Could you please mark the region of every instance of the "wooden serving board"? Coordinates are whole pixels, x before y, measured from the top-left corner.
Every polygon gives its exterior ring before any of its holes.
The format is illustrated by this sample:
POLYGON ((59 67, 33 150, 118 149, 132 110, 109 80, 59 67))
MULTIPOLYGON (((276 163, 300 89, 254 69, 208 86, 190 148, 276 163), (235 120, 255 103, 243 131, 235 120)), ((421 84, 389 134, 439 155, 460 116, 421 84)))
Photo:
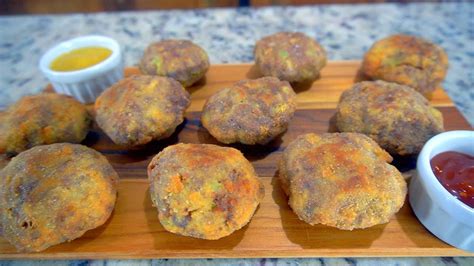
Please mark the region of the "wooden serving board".
MULTIPOLYGON (((330 121, 341 92, 361 78, 358 74, 359 61, 329 62, 322 72, 321 78, 312 84, 301 85, 297 89, 298 109, 286 133, 280 138, 264 146, 231 145, 240 149, 253 164, 265 187, 265 196, 255 215, 247 226, 227 237, 212 241, 180 236, 165 231, 158 221, 156 210, 151 204, 146 177, 146 167, 153 156, 165 147, 179 142, 192 143, 218 143, 200 125, 200 111, 206 99, 217 90, 232 84, 241 79, 258 77, 257 71, 250 65, 215 65, 211 67, 204 81, 189 89, 192 96, 192 103, 186 114, 186 120, 169 139, 151 143, 141 150, 123 150, 116 146, 96 126, 83 143, 105 154, 121 177, 116 208, 106 224, 71 242, 54 246, 41 253, 20 254, 5 240, 0 237, 0 258, 31 258, 66 259, 87 258, 91 259, 110 258, 161 258, 280 257, 308 257, 413 256, 472 256, 473 254, 449 246, 428 232, 418 221, 407 202, 389 223, 362 230, 344 231, 322 225, 311 226, 299 220, 291 210, 276 178, 276 163, 285 147, 298 135, 311 132, 324 132, 331 131, 330 121)), ((468 123, 456 109, 450 98, 439 88, 433 95, 432 101, 444 114, 446 130, 471 129, 468 123)), ((413 166, 413 158, 397 160, 397 166, 404 171, 413 166)), ((136 68, 128 68, 125 75, 139 73, 136 68)))

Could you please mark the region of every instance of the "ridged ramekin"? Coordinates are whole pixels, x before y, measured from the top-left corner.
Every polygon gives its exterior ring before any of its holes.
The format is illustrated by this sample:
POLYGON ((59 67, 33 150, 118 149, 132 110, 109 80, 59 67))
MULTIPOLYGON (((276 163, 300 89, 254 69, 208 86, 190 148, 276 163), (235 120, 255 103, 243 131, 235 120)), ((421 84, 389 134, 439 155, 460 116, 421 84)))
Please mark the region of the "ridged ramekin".
POLYGON ((123 78, 123 63, 121 50, 119 45, 115 40, 103 36, 91 35, 76 38, 60 43, 46 52, 41 59, 39 65, 41 71, 50 81, 56 92, 73 96, 75 98, 84 103, 89 103, 94 102, 97 97, 108 87, 123 78), (111 55, 103 61, 95 65, 81 70, 64 72, 55 71, 50 68, 51 62, 60 55, 66 52, 79 48, 90 46, 97 46, 107 48, 112 51, 111 55))
POLYGON ((474 156, 474 131, 449 131, 435 136, 428 141, 424 146, 417 160, 417 175, 412 178, 409 187, 409 200, 415 214, 420 221, 429 231, 448 244, 467 251, 474 252, 474 210, 456 198, 444 188, 432 171, 430 162, 433 157, 440 153, 448 151, 455 151, 460 152, 474 156))

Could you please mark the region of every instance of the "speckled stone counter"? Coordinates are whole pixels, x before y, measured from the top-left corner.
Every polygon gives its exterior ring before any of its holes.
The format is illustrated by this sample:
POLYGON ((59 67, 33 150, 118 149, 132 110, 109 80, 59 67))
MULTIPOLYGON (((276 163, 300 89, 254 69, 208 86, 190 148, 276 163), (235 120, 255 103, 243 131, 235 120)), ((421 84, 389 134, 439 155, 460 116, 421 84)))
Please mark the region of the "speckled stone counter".
POLYGON ((191 39, 206 49, 210 56, 212 63, 236 63, 253 61, 253 48, 255 41, 263 36, 279 31, 301 31, 318 39, 328 52, 330 60, 344 60, 361 59, 364 53, 374 41, 394 33, 405 33, 419 35, 433 41, 446 49, 450 60, 450 67, 444 87, 466 118, 474 125, 474 19, 474 3, 459 3, 383 4, 371 5, 328 5, 307 7, 222 9, 187 11, 167 11, 108 13, 82 15, 40 16, 24 16, 0 17, 0 108, 4 108, 23 95, 38 92, 48 83, 37 68, 40 57, 47 49, 61 41, 85 34, 102 34, 117 39, 124 48, 126 65, 133 65, 137 63, 146 45, 153 41, 168 38, 178 38, 191 39))
MULTIPOLYGON (((405 33, 419 35, 444 47, 449 55, 450 67, 444 87, 466 118, 474 125, 474 3, 459 3, 380 4, 374 5, 331 5, 281 8, 277 7, 254 9, 221 9, 186 11, 164 11, 84 14, 53 16, 22 16, 0 17, 0 109, 6 107, 23 95, 39 92, 47 83, 37 67, 40 57, 47 49, 61 41, 85 34, 103 34, 118 40, 124 48, 126 66, 136 65, 145 47, 152 41, 168 38, 178 38, 191 39, 207 50, 213 64, 253 62, 253 48, 255 41, 264 36, 279 31, 302 31, 319 40, 327 50, 330 60, 359 60, 374 41, 394 33, 405 33)), ((410 258, 356 259, 278 259, 206 260, 149 260, 133 261, 137 264, 152 265, 160 264, 171 265, 199 264, 212 265, 220 264, 239 265, 385 265, 416 265, 421 264, 438 265, 474 265, 474 260, 467 258, 410 258)), ((132 261, 94 261, 93 265, 127 265, 132 261)), ((55 265, 71 264, 76 265, 88 264, 88 261, 56 261, 55 265)), ((13 262, 5 261, 0 264, 30 265, 33 261, 13 262)), ((42 263, 51 265, 51 261, 42 263)))

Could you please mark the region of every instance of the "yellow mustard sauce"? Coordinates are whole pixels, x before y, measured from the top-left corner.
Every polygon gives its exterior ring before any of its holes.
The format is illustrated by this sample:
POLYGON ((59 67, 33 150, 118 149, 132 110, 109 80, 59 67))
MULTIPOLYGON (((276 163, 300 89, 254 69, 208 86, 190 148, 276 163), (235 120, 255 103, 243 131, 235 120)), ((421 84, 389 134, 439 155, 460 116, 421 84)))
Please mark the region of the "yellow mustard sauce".
POLYGON ((75 49, 71 51, 62 54, 53 60, 50 65, 50 69, 54 71, 64 72, 71 71, 75 71, 87 68, 97 64, 105 60, 111 55, 112 51, 108 48, 91 46, 90 47, 86 47, 75 49))

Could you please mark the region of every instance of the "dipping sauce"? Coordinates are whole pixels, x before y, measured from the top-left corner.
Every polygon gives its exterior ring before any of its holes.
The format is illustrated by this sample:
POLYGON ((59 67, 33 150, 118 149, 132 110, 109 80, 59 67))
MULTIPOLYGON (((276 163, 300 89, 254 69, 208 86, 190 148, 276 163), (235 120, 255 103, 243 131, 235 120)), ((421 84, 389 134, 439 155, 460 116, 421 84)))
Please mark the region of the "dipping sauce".
POLYGON ((84 47, 73 50, 62 54, 52 61, 50 65, 50 69, 56 71, 62 72, 75 71, 87 68, 97 64, 105 60, 111 55, 112 51, 108 48, 91 46, 92 47, 84 47))
POLYGON ((437 155, 430 160, 431 167, 435 175, 443 186, 454 196, 464 203, 474 209, 474 156, 469 155, 457 152, 444 152, 437 155))

